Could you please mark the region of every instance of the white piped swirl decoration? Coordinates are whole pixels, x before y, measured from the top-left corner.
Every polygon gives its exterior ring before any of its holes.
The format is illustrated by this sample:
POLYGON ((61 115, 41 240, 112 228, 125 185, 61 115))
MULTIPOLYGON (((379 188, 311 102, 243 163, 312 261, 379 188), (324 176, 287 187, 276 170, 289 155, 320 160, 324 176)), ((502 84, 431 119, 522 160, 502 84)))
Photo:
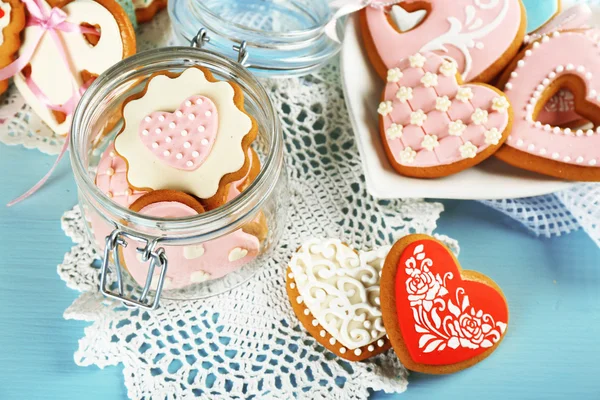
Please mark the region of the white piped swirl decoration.
POLYGON ((299 292, 306 306, 311 312, 320 325, 324 327, 332 337, 349 349, 356 349, 371 344, 385 335, 380 306, 380 277, 385 258, 389 250, 389 245, 370 252, 356 252, 337 239, 311 239, 304 244, 293 257, 289 265, 299 292))

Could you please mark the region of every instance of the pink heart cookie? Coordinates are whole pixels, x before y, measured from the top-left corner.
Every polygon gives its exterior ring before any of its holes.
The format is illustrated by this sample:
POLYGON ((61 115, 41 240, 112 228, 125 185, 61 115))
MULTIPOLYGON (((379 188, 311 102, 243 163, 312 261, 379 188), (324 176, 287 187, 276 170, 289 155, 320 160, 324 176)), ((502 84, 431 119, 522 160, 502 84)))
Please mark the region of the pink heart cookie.
POLYGON ((600 125, 600 30, 589 30, 555 32, 544 36, 526 47, 507 70, 500 83, 514 107, 514 129, 504 148, 496 154, 499 158, 517 167, 565 179, 592 181, 600 181, 600 129, 574 130, 540 122, 540 111, 549 99, 562 89, 568 89, 574 96, 574 106, 579 115, 600 125))
POLYGON ((397 171, 404 175, 427 178, 446 176, 473 166, 491 156, 505 141, 511 126, 512 109, 508 100, 499 90, 484 84, 462 84, 456 62, 432 53, 422 54, 418 53, 402 61, 388 72, 388 80, 379 109, 381 134, 388 158, 397 171))
POLYGON ((195 95, 186 99, 174 113, 164 112, 154 112, 144 118, 139 127, 139 136, 143 144, 161 161, 174 168, 187 171, 193 171, 199 168, 209 155, 215 141, 218 130, 218 117, 217 110, 213 102, 209 98, 195 95))
POLYGON ((362 27, 368 53, 374 66, 381 77, 385 78, 388 69, 395 67, 399 60, 419 52, 433 52, 451 57, 457 61, 460 72, 465 82, 474 81, 487 82, 497 75, 518 51, 526 32, 525 12, 520 0, 459 0, 445 1, 423 0, 405 0, 398 5, 410 11, 427 10, 426 18, 412 29, 404 31, 394 19, 391 7, 366 7, 362 15, 362 27))

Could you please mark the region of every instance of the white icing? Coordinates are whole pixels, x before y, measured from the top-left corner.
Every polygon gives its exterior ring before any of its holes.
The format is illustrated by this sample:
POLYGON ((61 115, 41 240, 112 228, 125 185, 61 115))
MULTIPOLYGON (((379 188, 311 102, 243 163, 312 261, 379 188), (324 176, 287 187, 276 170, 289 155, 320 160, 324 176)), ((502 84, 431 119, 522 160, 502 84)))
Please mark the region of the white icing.
POLYGON ((474 95, 471 88, 469 87, 460 87, 458 91, 456 96, 456 100, 457 99, 465 103, 468 102, 473 99, 474 95))
POLYGON ((383 101, 385 102, 381 102, 378 107, 378 113, 383 116, 387 116, 389 114, 393 111, 393 105, 391 101, 383 101))
POLYGON ((379 297, 379 279, 389 247, 384 247, 374 251, 357 253, 336 239, 311 239, 302 246, 292 258, 289 266, 296 279, 297 288, 307 307, 318 322, 332 337, 331 345, 338 342, 345 348, 353 350, 370 345, 385 336, 380 306, 374 303, 374 298, 379 297), (364 328, 363 321, 369 321, 377 336, 373 338, 370 331, 364 328), (298 280, 298 276, 304 276, 306 279, 298 280))
POLYGON ((424 10, 417 10, 412 12, 408 12, 398 5, 394 5, 391 9, 391 13, 392 19, 400 32, 406 32, 411 30, 417 26, 427 15, 427 11, 423 9, 424 10))
POLYGON ((409 57, 410 66, 413 68, 423 68, 425 64, 426 60, 426 57, 419 53, 416 54, 409 57))
POLYGON ((474 158, 476 157, 478 148, 469 141, 468 141, 458 148, 460 152, 462 157, 466 159, 467 158, 474 158))
POLYGON ((183 252, 184 258, 189 260, 198 258, 204 255, 205 251, 204 245, 200 244, 201 245, 196 245, 188 246, 184 247, 184 251, 183 252))
POLYGON ((439 146, 438 137, 435 135, 425 135, 422 142, 421 146, 429 151, 433 151, 435 147, 439 146))
POLYGON ((239 260, 247 256, 248 254, 248 250, 243 248, 236 247, 229 252, 228 259, 231 263, 232 262, 239 260))
POLYGON ((495 111, 502 113, 506 113, 508 109, 510 106, 510 104, 506 97, 502 96, 496 97, 493 101, 492 109, 495 111))
POLYGON ((498 145, 500 141, 502 138, 502 132, 501 132, 496 128, 492 128, 484 133, 485 137, 485 143, 489 145, 498 145))
POLYGON ((246 156, 241 145, 243 139, 253 126, 250 117, 238 109, 233 101, 234 91, 230 84, 224 81, 209 82, 199 68, 188 68, 180 76, 173 78, 163 75, 156 76, 149 82, 146 93, 142 98, 128 102, 124 109, 125 128, 115 139, 115 149, 129 162, 128 179, 134 187, 146 187, 154 189, 169 189, 183 191, 204 199, 214 196, 218 189, 221 178, 226 174, 238 171, 243 167, 246 156), (194 95, 201 95, 211 99, 218 110, 218 133, 210 154, 198 169, 191 171, 177 169, 157 160, 141 141, 138 135, 139 122, 146 116, 156 111, 172 112, 178 108, 183 100, 194 95))
POLYGON ((451 121, 448 126, 448 132, 450 136, 462 136, 467 127, 461 120, 457 120, 455 121, 451 121))
POLYGON ((389 70, 388 69, 387 78, 387 82, 392 83, 396 83, 402 78, 403 74, 399 68, 393 68, 389 70))
POLYGON ((9 25, 11 19, 10 17, 11 11, 11 7, 10 3, 6 2, 1 2, 0 5, 0 9, 4 12, 4 16, 0 19, 0 44, 1 46, 4 42, 3 29, 9 25))
POLYGON ((402 164, 410 164, 414 162, 416 158, 417 154, 411 147, 406 147, 399 153, 399 157, 401 161, 402 164))
POLYGON ((398 89, 398 90, 396 94, 397 99, 399 99, 402 103, 406 103, 408 101, 413 99, 413 88, 411 87, 407 87, 403 86, 398 89))
POLYGON ((194 271, 190 276, 190 281, 193 283, 199 283, 207 281, 211 279, 211 275, 208 273, 204 271, 194 271))
POLYGON ((477 46, 475 40, 486 36, 501 26, 508 13, 510 0, 490 0, 486 3, 475 2, 477 7, 483 10, 493 8, 501 1, 503 4, 501 9, 494 20, 484 25, 475 18, 476 10, 472 5, 465 8, 466 17, 464 23, 455 17, 448 17, 448 21, 450 26, 447 32, 433 39, 422 47, 420 51, 436 51, 447 52, 447 46, 453 46, 463 54, 465 62, 465 66, 462 73, 463 79, 467 81, 472 78, 470 74, 473 62, 473 57, 471 53, 471 49, 477 46))
POLYGON ((478 108, 472 113, 471 119, 475 125, 483 125, 487 123, 488 121, 488 111, 478 108))
POLYGON ((427 114, 425 114, 423 110, 419 109, 411 113, 410 119, 410 123, 413 125, 419 126, 423 126, 423 125, 427 119, 427 114))
POLYGON ((456 62, 457 61, 451 60, 445 60, 440 67, 439 72, 443 75, 448 77, 455 76, 458 72, 458 66, 456 62))
POLYGON ((427 88, 437 87, 438 83, 438 75, 431 72, 427 72, 421 79, 421 83, 427 88))
MULTIPOLYGON (((81 33, 57 31, 67 51, 72 70, 67 69, 55 43, 50 34, 44 34, 30 62, 32 69, 31 78, 53 105, 60 105, 66 103, 73 95, 72 75, 79 86, 84 84, 80 75, 81 71, 86 70, 95 74, 100 74, 123 58, 123 45, 119 27, 113 15, 99 3, 91 0, 75 0, 66 5, 61 9, 67 13, 67 21, 77 25, 84 23, 100 26, 101 34, 98 43, 92 47, 81 33)), ((66 134, 70 128, 71 118, 67 117, 61 125, 57 123, 53 114, 33 93, 27 85, 22 75, 18 73, 14 78, 15 85, 36 114, 56 133, 62 135, 66 134)), ((43 28, 39 26, 29 26, 24 29, 22 49, 35 45, 33 41, 43 28)), ((44 7, 50 11, 50 6, 44 2, 44 7)))
POLYGON ((403 134, 403 126, 398 124, 392 123, 388 128, 386 131, 386 136, 391 139, 394 139, 401 138, 403 134))
POLYGON ((436 110, 442 112, 448 112, 452 104, 451 100, 450 100, 447 95, 442 97, 438 97, 436 100, 436 110))

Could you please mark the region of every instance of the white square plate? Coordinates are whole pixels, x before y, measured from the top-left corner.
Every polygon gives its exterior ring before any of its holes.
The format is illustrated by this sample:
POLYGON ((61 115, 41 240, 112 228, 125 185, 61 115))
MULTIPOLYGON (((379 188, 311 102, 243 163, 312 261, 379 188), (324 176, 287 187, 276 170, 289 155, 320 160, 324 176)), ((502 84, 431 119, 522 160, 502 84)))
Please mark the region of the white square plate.
POLYGON ((363 46, 358 26, 358 18, 354 16, 348 20, 341 56, 341 73, 346 102, 358 144, 369 193, 375 197, 384 199, 401 198, 477 199, 494 199, 527 197, 551 193, 571 187, 574 183, 560 180, 518 169, 492 158, 475 167, 449 177, 430 180, 409 178, 396 174, 387 159, 379 135, 378 118, 376 110, 385 83, 379 78, 370 64, 363 46))

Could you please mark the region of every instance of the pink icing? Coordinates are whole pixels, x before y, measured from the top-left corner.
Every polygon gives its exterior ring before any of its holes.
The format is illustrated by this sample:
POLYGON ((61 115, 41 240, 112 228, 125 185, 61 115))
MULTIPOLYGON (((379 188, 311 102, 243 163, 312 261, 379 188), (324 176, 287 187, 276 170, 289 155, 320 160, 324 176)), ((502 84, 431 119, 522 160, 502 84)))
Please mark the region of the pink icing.
POLYGON ((213 102, 207 97, 195 95, 187 98, 174 113, 157 111, 150 114, 141 121, 139 129, 139 135, 142 142, 157 158, 173 168, 189 171, 197 170, 209 156, 217 135, 218 127, 218 117, 217 110, 213 102))
POLYGON ((124 159, 115 152, 114 143, 111 143, 102 155, 97 168, 96 177, 96 186, 116 203, 124 207, 128 207, 145 192, 134 189, 130 186, 127 180, 127 165, 124 159))
MULTIPOLYGON (((390 8, 367 7, 365 11, 367 25, 379 56, 387 68, 394 67, 398 61, 412 54, 422 51, 432 51, 452 57, 457 61, 465 81, 470 81, 485 71, 500 58, 512 44, 519 31, 522 15, 520 0, 463 0, 441 1, 426 0, 431 10, 422 23, 414 29, 403 33, 398 32, 390 23, 387 17, 390 8)), ((422 3, 424 0, 404 0, 402 4, 422 3)))
MULTIPOLYGON (((533 34, 529 35, 525 38, 525 43, 528 44, 539 39, 544 35, 560 30, 578 29, 589 26, 592 16, 592 11, 588 5, 580 4, 567 9, 533 34)), ((538 120, 545 124, 549 124, 555 126, 559 126, 571 123, 582 119, 574 110, 574 106, 573 95, 566 90, 562 90, 552 98, 548 102, 538 115, 538 120)))
MULTIPOLYGON (((200 256, 189 259, 186 255, 194 254, 182 246, 164 246, 168 260, 167 279, 165 289, 177 289, 199 282, 195 277, 198 273, 210 275, 206 279, 217 279, 234 271, 253 260, 258 255, 260 244, 257 238, 238 229, 232 233, 198 245, 203 247, 204 253, 200 256), (233 261, 229 261, 230 253, 236 249, 248 251, 245 256, 233 261)), ((179 218, 197 215, 196 211, 187 205, 176 202, 166 201, 151 204, 140 210, 140 214, 163 218, 179 218)), ((123 249, 123 256, 128 270, 134 279, 142 286, 145 282, 148 269, 148 263, 141 262, 134 246, 129 246, 123 249)), ((97 217, 91 216, 96 240, 103 246, 104 238, 112 231, 113 227, 97 217)), ((195 255, 199 254, 197 249, 195 255)))
POLYGON ((459 86, 455 75, 445 76, 439 72, 441 66, 445 61, 443 57, 430 53, 423 68, 413 68, 407 59, 400 62, 398 67, 404 74, 397 83, 387 83, 384 98, 393 102, 393 111, 382 119, 385 132, 394 124, 403 126, 402 137, 393 138, 386 136, 387 145, 398 164, 415 167, 430 167, 455 163, 464 159, 459 148, 468 142, 476 146, 478 154, 487 148, 485 132, 495 127, 501 135, 509 123, 509 111, 499 112, 492 109, 493 100, 502 96, 487 86, 471 84, 459 86), (449 131, 450 122, 460 120, 467 126, 461 136, 450 136, 449 131), (428 116, 422 127, 411 124, 411 113, 420 109, 428 116), (479 108, 488 112, 488 121, 478 126, 472 122, 473 113, 479 108), (398 99, 396 95, 400 87, 409 87, 413 89, 413 98, 405 103, 398 99), (421 80, 428 71, 437 75, 438 84, 434 87, 426 88, 421 80), (446 96, 452 103, 446 113, 436 110, 436 98, 446 96), (440 145, 430 150, 422 146, 425 135, 436 135, 440 145), (460 87, 472 89, 473 97, 471 101, 464 102, 456 98, 460 87), (399 154, 408 147, 417 153, 413 162, 404 162, 399 154))
POLYGON ((507 142, 509 146, 536 156, 576 165, 596 167, 600 166, 600 133, 593 130, 585 130, 573 131, 543 124, 532 119, 533 112, 542 93, 557 78, 567 75, 577 76, 585 82, 587 87, 586 101, 600 107, 600 30, 588 30, 581 32, 555 32, 533 45, 517 67, 505 87, 505 91, 515 109, 512 133, 507 142))

